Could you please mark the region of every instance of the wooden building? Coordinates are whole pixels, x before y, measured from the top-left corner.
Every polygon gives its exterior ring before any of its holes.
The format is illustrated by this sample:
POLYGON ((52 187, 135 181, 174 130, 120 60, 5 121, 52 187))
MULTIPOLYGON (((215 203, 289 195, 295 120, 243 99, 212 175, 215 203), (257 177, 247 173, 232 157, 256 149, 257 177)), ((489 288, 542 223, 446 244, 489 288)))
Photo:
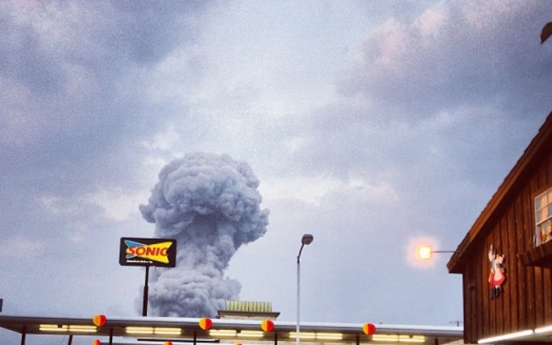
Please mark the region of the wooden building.
POLYGON ((486 206, 456 250, 447 265, 450 273, 463 274, 464 343, 506 343, 552 342, 552 112, 486 206))

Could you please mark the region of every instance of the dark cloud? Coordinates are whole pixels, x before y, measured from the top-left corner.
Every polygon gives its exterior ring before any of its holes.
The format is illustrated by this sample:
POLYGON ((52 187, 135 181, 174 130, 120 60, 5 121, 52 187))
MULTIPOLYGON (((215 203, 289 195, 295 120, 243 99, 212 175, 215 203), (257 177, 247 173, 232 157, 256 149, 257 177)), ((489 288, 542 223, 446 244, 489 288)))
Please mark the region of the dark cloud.
POLYGON ((160 116, 160 112, 153 109, 144 95, 149 85, 141 73, 142 69, 160 62, 177 47, 183 48, 195 33, 195 22, 209 3, 205 1, 168 2, 134 1, 93 2, 83 1, 56 1, 52 2, 7 2, 0 6, 0 28, 3 33, 0 39, 0 81, 3 91, 0 97, 0 153, 2 178, 0 186, 8 191, 18 185, 18 194, 26 193, 49 195, 75 195, 120 182, 129 183, 128 173, 140 163, 127 154, 124 159, 117 156, 122 153, 140 149, 137 144, 141 137, 151 135, 160 126, 164 126, 166 115, 160 116))
MULTIPOLYGON (((101 276, 103 269, 118 269, 112 260, 97 265, 98 257, 110 258, 117 249, 115 244, 128 228, 108 220, 105 211, 93 198, 98 191, 109 191, 116 195, 133 194, 141 183, 137 173, 144 170, 140 141, 156 133, 170 115, 150 103, 147 94, 150 83, 143 70, 155 67, 177 48, 185 49, 196 33, 196 22, 210 2, 146 2, 124 1, 102 2, 74 1, 28 2, 13 1, 0 3, 0 85, 2 89, 0 96, 0 202, 4 205, 0 227, 3 245, 20 254, 17 265, 5 257, 2 262, 6 281, 12 279, 25 286, 25 290, 10 287, 3 290, 6 311, 38 313, 48 310, 60 313, 65 312, 63 305, 70 302, 68 296, 78 296, 83 283, 74 281, 84 267, 93 267, 96 276, 101 276), (33 278, 50 287, 41 293, 49 298, 33 306, 26 302, 34 285, 33 278), (78 263, 63 271, 60 267, 70 262, 78 263), (45 273, 55 266, 55 273, 45 273)), ((82 313, 94 312, 83 305, 82 313)))
POLYGON ((209 1, 166 1, 162 2, 156 1, 113 1, 112 3, 118 14, 117 32, 109 36, 111 44, 118 45, 121 50, 126 52, 131 59, 139 63, 149 63, 156 62, 165 56, 178 44, 194 40, 197 35, 194 23, 198 20, 209 1))
POLYGON ((550 71, 552 50, 539 46, 540 24, 552 10, 540 2, 517 3, 507 2, 498 8, 489 3, 479 5, 468 3, 426 9, 411 18, 392 18, 374 29, 349 67, 350 71, 341 84, 344 98, 314 113, 300 128, 310 128, 305 134, 304 147, 294 153, 294 162, 313 174, 324 171, 346 181, 352 175, 369 176, 371 180, 392 179, 423 200, 433 183, 456 189, 447 180, 487 187, 487 192, 492 193, 534 134, 552 107, 548 94, 552 80, 550 71))
MULTIPOLYGON (((29 145, 51 152, 59 152, 60 146, 65 149, 85 141, 89 152, 108 148, 112 151, 117 136, 128 131, 152 130, 152 122, 145 127, 146 120, 137 120, 142 116, 147 116, 143 93, 148 85, 148 81, 142 79, 141 68, 158 63, 177 47, 183 48, 195 33, 194 24, 207 2, 147 2, 119 1, 96 3, 74 1, 70 2, 60 1, 17 7, 4 4, 0 15, 5 19, 0 22, 4 33, 0 50, 0 73, 4 90, 3 103, 0 122, 4 124, 3 143, 13 147, 29 145), (58 20, 41 16, 43 11, 53 17, 58 16, 58 20), (72 142, 69 146, 65 141, 72 142)), ((67 153, 76 159, 83 152, 67 153)))
POLYGON ((53 54, 44 49, 41 45, 40 37, 33 29, 29 23, 17 23, 13 17, 6 11, 0 11, 0 29, 3 33, 0 39, 0 75, 3 79, 3 83, 11 83, 20 84, 33 92, 43 92, 48 94, 52 94, 60 87, 63 80, 63 75, 57 66, 53 54))
POLYGON ((552 64, 549 57, 552 50, 539 46, 539 33, 542 26, 552 14, 551 6, 541 1, 529 1, 522 4, 517 2, 504 2, 499 8, 490 3, 466 2, 445 6, 430 8, 411 19, 390 19, 372 32, 350 68, 348 75, 341 84, 342 93, 346 95, 365 98, 372 107, 370 116, 384 120, 414 121, 434 116, 443 111, 455 111, 461 108, 480 107, 492 107, 506 116, 521 117, 538 116, 547 111, 552 104, 547 97, 551 82, 552 64))

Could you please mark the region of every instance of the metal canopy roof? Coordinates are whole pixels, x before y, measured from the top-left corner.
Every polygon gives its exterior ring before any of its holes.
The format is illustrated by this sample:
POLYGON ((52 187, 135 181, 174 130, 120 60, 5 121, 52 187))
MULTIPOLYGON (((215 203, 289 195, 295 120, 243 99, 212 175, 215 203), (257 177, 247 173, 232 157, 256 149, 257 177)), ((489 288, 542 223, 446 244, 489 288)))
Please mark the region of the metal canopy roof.
MULTIPOLYGON (((2 316, 0 318, 0 327, 22 334, 22 345, 27 334, 51 335, 80 336, 91 336, 102 339, 102 343, 119 344, 131 342, 143 344, 147 342, 164 341, 198 343, 217 343, 223 340, 233 343, 268 342, 295 342, 296 323, 273 321, 274 329, 270 332, 264 332, 261 328, 261 321, 255 320, 211 319, 212 327, 208 330, 203 330, 199 325, 199 318, 144 317, 124 318, 107 317, 104 325, 99 327, 94 324, 92 318, 45 317, 27 316, 2 316), (114 343, 116 337, 123 337, 123 342, 119 339, 114 343)), ((463 327, 391 325, 377 324, 374 334, 368 335, 363 332, 363 324, 317 323, 301 323, 300 334, 302 340, 310 342, 355 343, 402 344, 406 342, 433 345, 447 343, 463 339, 463 327)))

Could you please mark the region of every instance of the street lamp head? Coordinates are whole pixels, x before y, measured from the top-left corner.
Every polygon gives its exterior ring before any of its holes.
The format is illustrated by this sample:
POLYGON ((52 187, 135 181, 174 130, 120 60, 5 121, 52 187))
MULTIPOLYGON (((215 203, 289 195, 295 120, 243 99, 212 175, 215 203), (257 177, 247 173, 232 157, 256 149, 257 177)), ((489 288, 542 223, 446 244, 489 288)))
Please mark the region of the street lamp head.
POLYGON ((313 240, 313 235, 311 234, 304 234, 302 238, 302 244, 305 245, 309 245, 313 240))
POLYGON ((432 250, 430 246, 422 246, 418 248, 418 257, 423 260, 428 260, 430 259, 432 254, 432 250))
POLYGON ((430 260, 433 254, 436 253, 455 253, 458 251, 444 250, 437 250, 437 251, 432 249, 431 246, 419 246, 417 252, 419 259, 424 260, 430 260))

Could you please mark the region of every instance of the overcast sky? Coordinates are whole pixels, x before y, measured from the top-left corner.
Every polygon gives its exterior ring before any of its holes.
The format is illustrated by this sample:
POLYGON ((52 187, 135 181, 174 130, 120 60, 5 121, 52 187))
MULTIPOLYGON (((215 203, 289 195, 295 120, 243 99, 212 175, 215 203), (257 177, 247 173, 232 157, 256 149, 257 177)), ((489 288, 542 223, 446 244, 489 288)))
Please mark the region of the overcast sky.
POLYGON ((441 250, 455 249, 552 109, 552 42, 540 43, 540 30, 552 17, 550 1, 467 0, 311 1, 62 1, 10 0, 0 3, 0 246, 0 292, 4 315, 91 316, 97 313, 120 316, 140 316, 144 269, 118 265, 120 237, 154 237, 155 225, 144 220, 138 206, 147 203, 164 165, 189 153, 228 154, 234 160, 247 163, 260 183, 261 208, 270 210, 265 236, 240 247, 232 257, 224 276, 241 282, 240 300, 271 301, 273 310, 281 312, 279 320, 296 320, 296 259, 303 233, 314 234, 314 242, 301 255, 301 319, 307 322, 387 323, 448 326, 462 319, 461 277, 446 272, 447 254, 421 266, 415 259, 414 245, 426 241, 441 250))

